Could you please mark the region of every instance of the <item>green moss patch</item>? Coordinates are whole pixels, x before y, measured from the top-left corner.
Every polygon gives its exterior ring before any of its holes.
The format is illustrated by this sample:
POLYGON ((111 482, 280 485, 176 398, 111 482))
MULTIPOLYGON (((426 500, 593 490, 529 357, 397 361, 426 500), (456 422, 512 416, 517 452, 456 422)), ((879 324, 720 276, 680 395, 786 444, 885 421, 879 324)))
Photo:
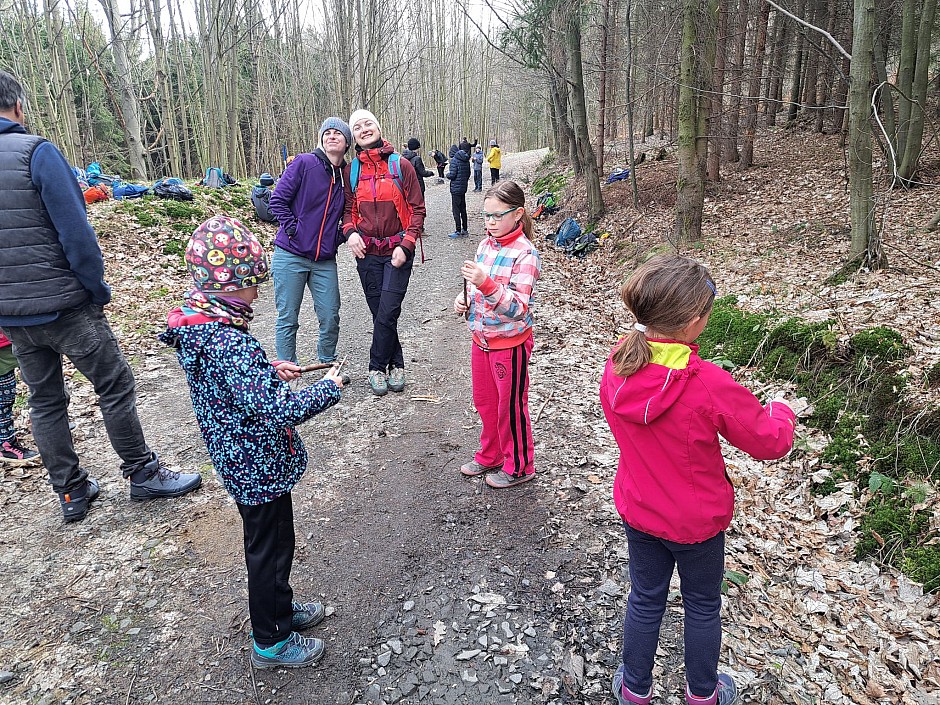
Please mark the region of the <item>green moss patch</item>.
POLYGON ((863 487, 878 477, 876 498, 870 501, 861 529, 857 557, 874 557, 900 569, 932 590, 940 587, 940 548, 929 543, 938 536, 912 509, 904 488, 922 480, 940 481, 940 409, 914 409, 907 396, 908 379, 899 372, 900 362, 912 353, 899 332, 880 326, 858 332, 846 342, 839 342, 833 321, 811 323, 793 319, 778 320, 768 315, 748 313, 736 308, 734 296, 717 299, 707 328, 698 340, 701 355, 727 368, 746 366, 755 369, 762 378, 790 381, 813 404, 814 412, 805 422, 829 434, 831 439, 821 456, 832 468, 830 479, 813 489, 818 495, 834 492, 840 481, 853 480, 863 487), (876 535, 886 542, 881 546, 876 535))

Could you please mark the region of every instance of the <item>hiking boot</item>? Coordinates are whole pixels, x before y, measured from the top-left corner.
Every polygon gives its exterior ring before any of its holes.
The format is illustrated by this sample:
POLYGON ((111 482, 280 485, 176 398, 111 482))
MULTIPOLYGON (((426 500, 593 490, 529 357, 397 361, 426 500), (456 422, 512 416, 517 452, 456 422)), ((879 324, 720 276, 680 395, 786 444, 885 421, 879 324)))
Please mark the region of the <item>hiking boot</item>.
POLYGON ((466 229, 462 229, 460 232, 460 237, 468 237, 468 232, 466 229))
POLYGON ((262 649, 254 642, 250 657, 253 667, 261 669, 280 668, 300 668, 315 664, 323 657, 325 650, 325 645, 322 640, 314 638, 304 637, 296 632, 291 632, 290 636, 280 643, 268 648, 262 649))
POLYGON ((611 690, 617 700, 618 705, 649 705, 652 699, 652 687, 645 696, 637 695, 623 684, 623 664, 621 664, 617 671, 613 676, 611 690))
POLYGON ((723 673, 719 673, 716 689, 711 696, 704 698, 700 698, 691 694, 687 685, 685 697, 687 705, 734 705, 738 700, 738 693, 736 685, 731 677, 723 673))
POLYGON ((486 484, 494 488, 505 488, 521 484, 534 478, 535 473, 525 474, 517 476, 512 476, 505 472, 488 474, 485 479, 486 484))
POLYGON ((322 622, 325 616, 325 610, 322 604, 318 602, 306 603, 292 602, 292 610, 293 610, 291 627, 295 631, 300 631, 311 628, 322 622))
POLYGON ((84 488, 72 492, 58 493, 63 514, 64 522, 69 523, 83 520, 87 515, 90 503, 99 497, 100 490, 97 481, 92 478, 88 477, 84 488))
POLYGON ((388 387, 391 391, 398 393, 403 391, 405 386, 405 372, 403 368, 396 367, 392 367, 388 375, 387 381, 388 387))
POLYGON ((494 471, 502 469, 502 464, 490 466, 486 466, 479 463, 474 460, 471 460, 460 467, 461 474, 468 477, 475 477, 494 471))
POLYGON ((136 501, 144 501, 161 498, 169 498, 182 496, 200 487, 203 479, 199 473, 183 473, 171 470, 161 463, 149 476, 139 482, 134 481, 133 476, 130 483, 130 499, 136 501))
POLYGON ((0 444, 0 464, 19 466, 28 465, 40 461, 39 454, 35 451, 30 450, 24 447, 20 443, 15 437, 0 444))
POLYGON ((369 373, 368 378, 369 384, 372 391, 376 396, 384 396, 388 391, 388 386, 386 374, 382 371, 374 370, 369 373))

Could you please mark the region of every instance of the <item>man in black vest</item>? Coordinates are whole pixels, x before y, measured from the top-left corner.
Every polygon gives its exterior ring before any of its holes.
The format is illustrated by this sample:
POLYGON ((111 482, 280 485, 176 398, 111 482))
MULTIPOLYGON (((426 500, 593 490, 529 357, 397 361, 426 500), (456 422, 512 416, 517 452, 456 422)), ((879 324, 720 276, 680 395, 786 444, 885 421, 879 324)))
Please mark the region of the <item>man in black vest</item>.
POLYGON ((181 496, 201 485, 200 474, 179 474, 166 468, 145 441, 136 408, 135 384, 132 372, 102 311, 111 298, 111 289, 104 281, 104 264, 94 231, 87 220, 83 196, 66 159, 53 144, 23 129, 25 94, 20 84, 9 74, 0 70, 0 326, 12 342, 22 376, 30 390, 29 401, 33 435, 54 490, 58 494, 66 523, 85 518, 89 505, 99 494, 98 484, 79 464, 69 429, 68 398, 62 371, 63 354, 94 385, 110 442, 121 460, 123 475, 130 480, 130 498, 136 500, 181 496))

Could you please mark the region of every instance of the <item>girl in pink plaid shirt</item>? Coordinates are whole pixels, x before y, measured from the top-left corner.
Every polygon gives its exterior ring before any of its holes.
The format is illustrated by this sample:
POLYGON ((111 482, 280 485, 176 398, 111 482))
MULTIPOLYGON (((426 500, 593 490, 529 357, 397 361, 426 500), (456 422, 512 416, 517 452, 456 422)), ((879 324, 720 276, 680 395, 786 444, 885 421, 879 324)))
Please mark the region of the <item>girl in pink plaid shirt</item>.
POLYGON ((533 231, 532 221, 525 209, 525 194, 513 181, 500 181, 485 193, 482 213, 487 235, 478 247, 474 261, 465 261, 461 269, 466 289, 454 301, 454 312, 466 315, 473 342, 471 349, 471 368, 474 404, 482 420, 480 447, 473 459, 461 467, 461 473, 469 477, 484 475, 487 485, 496 488, 510 487, 533 479, 535 471, 533 456, 534 448, 528 402, 528 364, 533 346, 532 331, 533 288, 541 272, 540 256, 530 239, 533 231))

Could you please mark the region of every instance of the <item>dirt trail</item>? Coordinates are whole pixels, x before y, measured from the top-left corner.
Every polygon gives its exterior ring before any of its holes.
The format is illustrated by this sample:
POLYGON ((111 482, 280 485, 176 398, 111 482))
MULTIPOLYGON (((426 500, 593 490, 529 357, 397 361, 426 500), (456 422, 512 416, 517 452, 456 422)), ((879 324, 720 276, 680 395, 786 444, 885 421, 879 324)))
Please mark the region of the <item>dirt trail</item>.
MULTIPOLYGON (((202 470, 208 477, 203 490, 183 500, 132 507, 100 423, 81 419, 77 433, 82 458, 102 480, 103 495, 86 521, 74 527, 62 525, 41 469, 29 471, 16 487, 29 492, 6 506, 2 564, 4 579, 0 669, 16 673, 0 701, 39 703, 356 703, 360 702, 507 703, 544 702, 541 684, 550 660, 544 575, 566 560, 566 552, 543 548, 547 518, 538 481, 502 493, 461 477, 456 468, 475 451, 480 424, 470 405, 468 333, 451 308, 461 262, 472 254, 479 239, 482 196, 467 194, 472 237, 452 241, 448 186, 429 179, 426 262, 416 265, 400 322, 409 380, 404 393, 375 398, 365 382, 371 326, 352 258, 344 248, 339 258, 342 295, 340 355, 346 355, 353 380, 341 404, 300 428, 311 456, 308 472, 294 493, 297 548, 292 581, 297 598, 322 600, 334 612, 315 633, 327 641, 328 653, 320 667, 297 672, 251 672, 248 662, 247 594, 236 510, 214 477, 192 414, 186 383, 169 349, 137 362, 139 410, 151 444, 171 463, 202 470)), ((273 289, 264 289, 253 331, 273 356, 273 289)), ((314 358, 316 317, 308 301, 302 314, 299 349, 314 358)))

